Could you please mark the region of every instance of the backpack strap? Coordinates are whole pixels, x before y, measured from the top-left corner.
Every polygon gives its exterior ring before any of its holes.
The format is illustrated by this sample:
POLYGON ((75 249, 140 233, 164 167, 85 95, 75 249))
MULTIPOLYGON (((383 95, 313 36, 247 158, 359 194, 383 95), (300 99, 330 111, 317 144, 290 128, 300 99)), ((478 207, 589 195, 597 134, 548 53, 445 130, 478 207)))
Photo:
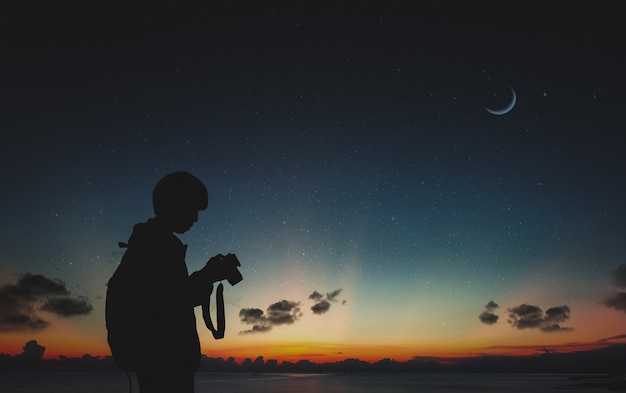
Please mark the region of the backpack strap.
POLYGON ((214 327, 209 310, 210 308, 210 300, 213 289, 212 285, 210 290, 208 298, 206 303, 202 304, 202 312, 203 318, 205 322, 206 327, 211 331, 215 339, 220 339, 224 337, 225 329, 225 317, 224 306, 223 289, 223 285, 224 284, 220 283, 217 288, 216 298, 217 304, 217 329, 214 327))

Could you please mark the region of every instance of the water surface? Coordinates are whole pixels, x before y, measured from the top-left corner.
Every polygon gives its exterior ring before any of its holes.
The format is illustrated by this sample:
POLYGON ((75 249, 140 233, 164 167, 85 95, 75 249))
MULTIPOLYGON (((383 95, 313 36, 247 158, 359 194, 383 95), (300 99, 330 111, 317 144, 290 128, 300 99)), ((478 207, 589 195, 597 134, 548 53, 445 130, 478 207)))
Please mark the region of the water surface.
MULTIPOLYGON (((294 393, 399 393, 412 392, 429 393, 433 392, 444 393, 478 392, 497 393, 533 393, 566 391, 586 393, 609 392, 607 384, 608 380, 600 377, 596 378, 573 379, 566 375, 536 374, 453 374, 387 373, 323 374, 219 373, 197 373, 196 378, 196 393, 222 392, 237 393, 294 393)), ((124 393, 129 391, 128 379, 124 373, 117 372, 1 372, 0 377, 1 392, 6 393, 124 393)), ((133 393, 138 393, 137 381, 132 375, 133 393)))

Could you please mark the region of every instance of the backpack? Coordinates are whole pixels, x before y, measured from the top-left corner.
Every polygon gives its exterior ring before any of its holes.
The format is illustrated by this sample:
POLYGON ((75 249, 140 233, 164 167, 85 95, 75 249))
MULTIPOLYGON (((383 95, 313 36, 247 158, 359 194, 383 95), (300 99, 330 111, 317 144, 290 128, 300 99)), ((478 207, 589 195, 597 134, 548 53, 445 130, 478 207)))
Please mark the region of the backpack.
MULTIPOLYGON (((107 284, 107 288, 105 308, 105 316, 107 332, 107 339, 114 361, 119 368, 126 371, 135 369, 137 365, 138 353, 136 346, 136 338, 140 333, 137 329, 137 325, 133 326, 132 294, 127 286, 122 285, 120 277, 123 264, 120 264, 107 284)), ((123 248, 129 247, 126 243, 121 242, 117 244, 123 248)), ((128 249, 122 260, 129 255, 128 249)))

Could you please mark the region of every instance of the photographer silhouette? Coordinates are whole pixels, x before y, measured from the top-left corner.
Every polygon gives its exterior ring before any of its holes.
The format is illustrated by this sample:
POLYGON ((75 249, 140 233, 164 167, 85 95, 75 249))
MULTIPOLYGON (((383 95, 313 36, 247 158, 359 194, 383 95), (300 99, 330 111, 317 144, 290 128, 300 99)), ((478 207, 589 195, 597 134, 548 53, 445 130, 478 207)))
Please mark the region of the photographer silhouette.
POLYGON ((208 194, 205 186, 199 179, 187 172, 176 172, 165 176, 156 185, 153 192, 153 205, 155 217, 135 225, 127 244, 120 243, 121 247, 127 248, 119 266, 108 283, 106 303, 106 323, 108 331, 108 341, 116 364, 125 371, 136 371, 140 393, 171 392, 189 393, 194 391, 194 375, 201 361, 200 345, 194 311, 195 306, 203 305, 203 315, 208 328, 212 330, 215 338, 223 338, 224 324, 222 286, 218 287, 218 329, 213 328, 208 311, 208 304, 214 282, 227 279, 232 286, 243 279, 237 267, 239 262, 234 254, 218 255, 210 259, 202 269, 189 275, 185 261, 186 246, 173 233, 182 234, 189 230, 198 219, 198 213, 208 207, 208 194))

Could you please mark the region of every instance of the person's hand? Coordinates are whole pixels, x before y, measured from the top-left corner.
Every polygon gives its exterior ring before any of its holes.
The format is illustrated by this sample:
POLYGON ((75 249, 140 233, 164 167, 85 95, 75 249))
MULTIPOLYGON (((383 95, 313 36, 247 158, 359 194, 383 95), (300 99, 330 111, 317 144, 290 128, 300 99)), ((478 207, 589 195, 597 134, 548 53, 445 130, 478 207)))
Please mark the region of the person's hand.
POLYGON ((205 266, 202 269, 203 274, 212 282, 220 281, 226 279, 227 275, 226 268, 226 263, 224 263, 225 255, 219 254, 209 259, 205 266))

